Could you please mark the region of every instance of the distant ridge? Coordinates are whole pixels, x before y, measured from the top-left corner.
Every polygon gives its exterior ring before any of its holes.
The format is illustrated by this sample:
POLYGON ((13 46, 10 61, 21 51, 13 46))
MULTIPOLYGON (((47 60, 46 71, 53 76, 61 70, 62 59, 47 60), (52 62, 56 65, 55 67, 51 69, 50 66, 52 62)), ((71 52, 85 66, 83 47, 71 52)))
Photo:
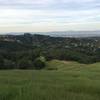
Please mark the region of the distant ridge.
POLYGON ((62 32, 49 32, 48 35, 56 37, 100 37, 100 31, 66 31, 62 32))
POLYGON ((3 34, 6 35, 20 35, 26 33, 35 34, 48 35, 55 37, 100 37, 100 31, 56 31, 52 32, 15 32, 5 33, 1 33, 2 36, 3 34))

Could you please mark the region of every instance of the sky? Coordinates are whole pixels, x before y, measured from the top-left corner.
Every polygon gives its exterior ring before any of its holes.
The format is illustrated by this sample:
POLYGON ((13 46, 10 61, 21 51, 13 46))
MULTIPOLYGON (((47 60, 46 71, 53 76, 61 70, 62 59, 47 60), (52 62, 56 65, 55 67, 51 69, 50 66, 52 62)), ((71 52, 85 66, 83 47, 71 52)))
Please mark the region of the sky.
POLYGON ((0 32, 39 32, 58 31, 74 31, 78 30, 82 31, 89 30, 87 31, 96 30, 100 30, 100 0, 0 0, 0 32))

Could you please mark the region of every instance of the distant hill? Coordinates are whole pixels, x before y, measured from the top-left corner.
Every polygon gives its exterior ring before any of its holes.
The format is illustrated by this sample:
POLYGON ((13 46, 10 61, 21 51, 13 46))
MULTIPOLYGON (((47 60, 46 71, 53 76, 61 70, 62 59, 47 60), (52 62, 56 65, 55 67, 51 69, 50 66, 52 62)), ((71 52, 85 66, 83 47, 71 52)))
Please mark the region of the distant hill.
POLYGON ((62 37, 98 37, 99 36, 100 38, 100 31, 66 31, 64 32, 51 32, 50 34, 51 36, 62 37))
MULTIPOLYGON (((48 35, 55 37, 100 37, 100 31, 56 31, 52 32, 30 32, 31 34, 35 34, 48 35)), ((12 35, 21 35, 25 33, 26 32, 11 32, 9 33, 0 33, 2 34, 9 35, 7 34, 12 35)))

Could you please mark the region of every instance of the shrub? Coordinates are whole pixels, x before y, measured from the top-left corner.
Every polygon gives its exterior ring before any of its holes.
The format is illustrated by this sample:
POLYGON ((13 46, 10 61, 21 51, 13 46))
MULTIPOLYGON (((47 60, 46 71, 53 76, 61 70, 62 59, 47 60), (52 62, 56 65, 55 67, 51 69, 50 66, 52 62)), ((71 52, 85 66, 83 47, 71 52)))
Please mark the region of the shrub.
POLYGON ((19 60, 19 61, 18 65, 19 69, 32 69, 33 65, 32 61, 26 59, 23 59, 19 60))
POLYGON ((6 59, 5 58, 4 63, 3 69, 14 69, 15 67, 15 63, 13 61, 6 59))
POLYGON ((46 62, 45 58, 41 56, 41 57, 36 58, 34 61, 34 65, 35 69, 41 69, 45 67, 46 63, 46 62))
POLYGON ((4 65, 4 62, 2 58, 0 56, 0 69, 3 69, 4 65))

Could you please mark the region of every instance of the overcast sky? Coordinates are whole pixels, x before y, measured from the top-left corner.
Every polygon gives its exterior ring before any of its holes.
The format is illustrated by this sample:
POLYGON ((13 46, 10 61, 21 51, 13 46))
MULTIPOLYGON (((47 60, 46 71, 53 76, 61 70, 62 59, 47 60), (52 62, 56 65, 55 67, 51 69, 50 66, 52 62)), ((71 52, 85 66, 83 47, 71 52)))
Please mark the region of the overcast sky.
POLYGON ((0 32, 34 32, 53 31, 57 31, 82 30, 100 30, 100 0, 0 0, 0 32))

